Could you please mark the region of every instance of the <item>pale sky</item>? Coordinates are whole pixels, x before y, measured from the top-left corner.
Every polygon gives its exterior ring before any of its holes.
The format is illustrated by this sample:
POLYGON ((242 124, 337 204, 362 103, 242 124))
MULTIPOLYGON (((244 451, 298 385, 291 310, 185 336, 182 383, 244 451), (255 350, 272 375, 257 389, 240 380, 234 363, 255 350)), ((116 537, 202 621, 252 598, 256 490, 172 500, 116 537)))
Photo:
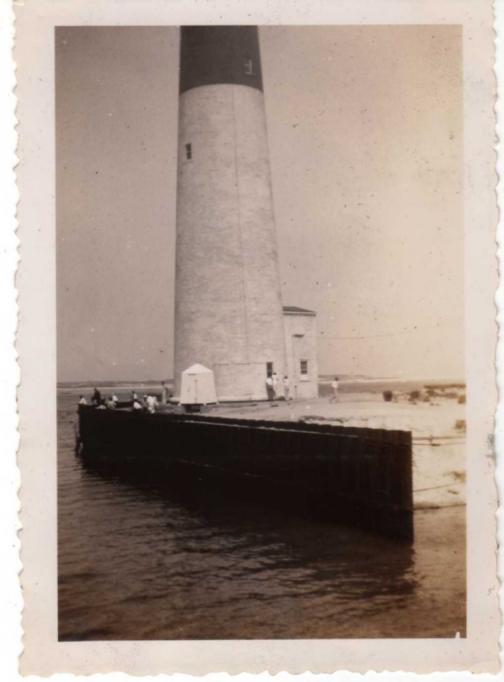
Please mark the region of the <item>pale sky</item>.
MULTIPOLYGON (((260 38, 274 202, 284 303, 314 309, 318 316, 320 372, 410 378, 463 378, 463 173, 461 31, 456 26, 260 27, 260 38)), ((58 28, 56 37, 58 380, 159 380, 172 377, 178 63, 178 30, 174 28, 58 28)))

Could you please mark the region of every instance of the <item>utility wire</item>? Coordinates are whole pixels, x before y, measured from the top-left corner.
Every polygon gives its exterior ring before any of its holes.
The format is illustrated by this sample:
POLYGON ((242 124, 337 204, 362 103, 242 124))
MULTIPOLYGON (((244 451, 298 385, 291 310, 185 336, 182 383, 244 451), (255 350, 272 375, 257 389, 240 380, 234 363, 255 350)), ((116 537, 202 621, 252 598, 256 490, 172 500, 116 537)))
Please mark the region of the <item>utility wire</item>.
POLYGON ((412 330, 407 330, 399 332, 395 332, 379 334, 372 335, 366 336, 330 336, 323 333, 320 334, 320 339, 325 340, 362 340, 376 338, 380 338, 400 335, 414 333, 419 330, 416 329, 412 330))
MULTIPOLYGON (((421 330, 417 326, 412 329, 405 329, 400 331, 376 334, 372 335, 341 336, 326 335, 322 330, 319 335, 320 340, 362 340, 376 338, 382 338, 415 333, 421 330)), ((449 323, 435 325, 440 328, 451 326, 449 323)), ((431 329, 434 325, 430 325, 431 329)))

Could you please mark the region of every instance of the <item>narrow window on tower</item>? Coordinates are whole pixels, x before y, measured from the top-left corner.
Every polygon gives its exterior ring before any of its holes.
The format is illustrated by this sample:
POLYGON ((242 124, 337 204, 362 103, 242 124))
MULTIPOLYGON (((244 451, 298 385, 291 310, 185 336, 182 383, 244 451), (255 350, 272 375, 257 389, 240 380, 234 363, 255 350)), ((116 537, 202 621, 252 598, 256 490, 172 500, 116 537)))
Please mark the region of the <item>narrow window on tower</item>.
POLYGON ((301 376, 307 376, 308 374, 308 361, 306 360, 300 360, 300 372, 301 376))
POLYGON ((253 64, 252 59, 248 58, 247 57, 244 61, 244 73, 247 75, 253 75, 253 64))
POLYGON ((272 376, 273 372, 273 362, 267 362, 266 365, 266 374, 268 377, 272 376))
POLYGON ((190 143, 186 143, 185 146, 186 159, 191 160, 192 158, 192 146, 190 143))

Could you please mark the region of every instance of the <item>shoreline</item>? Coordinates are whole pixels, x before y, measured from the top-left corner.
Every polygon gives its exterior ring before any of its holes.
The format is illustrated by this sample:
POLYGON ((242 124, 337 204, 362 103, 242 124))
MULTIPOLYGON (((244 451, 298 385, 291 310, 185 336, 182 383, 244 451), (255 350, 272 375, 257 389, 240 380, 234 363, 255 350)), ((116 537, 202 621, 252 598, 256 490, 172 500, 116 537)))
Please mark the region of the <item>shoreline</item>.
MULTIPOLYGON (((413 442, 413 485, 415 510, 443 508, 465 505, 465 405, 452 398, 434 398, 429 402, 412 403, 405 399, 394 402, 386 402, 377 393, 342 393, 337 402, 329 402, 328 398, 320 397, 310 400, 302 400, 224 404, 214 405, 204 408, 204 413, 225 417, 333 424, 341 426, 411 431, 413 442)), ((61 396, 74 392, 77 397, 79 390, 62 390, 61 396)))

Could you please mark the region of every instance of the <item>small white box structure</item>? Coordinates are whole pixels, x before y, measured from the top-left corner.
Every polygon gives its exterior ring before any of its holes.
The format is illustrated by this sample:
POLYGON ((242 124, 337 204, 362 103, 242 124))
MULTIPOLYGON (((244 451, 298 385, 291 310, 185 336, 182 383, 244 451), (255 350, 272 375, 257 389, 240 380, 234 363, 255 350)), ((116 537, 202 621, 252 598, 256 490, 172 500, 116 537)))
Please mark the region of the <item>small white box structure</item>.
POLYGON ((214 372, 201 364, 196 363, 181 373, 181 382, 180 405, 204 405, 217 402, 215 385, 214 372))

